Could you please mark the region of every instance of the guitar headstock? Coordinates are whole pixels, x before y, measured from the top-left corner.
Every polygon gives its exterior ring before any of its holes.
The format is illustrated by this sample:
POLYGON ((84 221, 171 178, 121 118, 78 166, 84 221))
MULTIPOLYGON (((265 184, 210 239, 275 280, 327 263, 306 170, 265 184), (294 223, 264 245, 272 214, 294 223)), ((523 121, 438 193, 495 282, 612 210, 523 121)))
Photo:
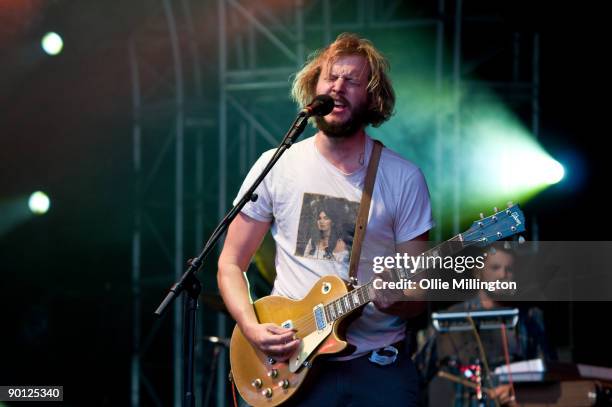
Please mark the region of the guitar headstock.
POLYGON ((509 204, 508 208, 499 212, 495 207, 494 214, 488 217, 484 217, 481 213, 481 219, 473 222, 472 226, 466 231, 462 235, 464 242, 472 242, 476 244, 481 244, 485 245, 525 231, 525 218, 523 213, 517 204, 509 204))

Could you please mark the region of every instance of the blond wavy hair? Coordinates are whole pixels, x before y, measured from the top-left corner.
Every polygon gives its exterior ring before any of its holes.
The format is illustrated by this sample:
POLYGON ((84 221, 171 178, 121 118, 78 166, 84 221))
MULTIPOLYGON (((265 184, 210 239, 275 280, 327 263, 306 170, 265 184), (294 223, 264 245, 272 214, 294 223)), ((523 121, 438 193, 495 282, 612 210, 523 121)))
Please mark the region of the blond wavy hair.
POLYGON ((369 40, 352 33, 342 33, 330 45, 311 54, 302 69, 296 74, 292 84, 291 97, 302 107, 310 103, 315 96, 316 86, 323 68, 327 62, 331 62, 326 66, 330 67, 334 60, 341 56, 358 55, 365 57, 370 69, 370 74, 367 88, 369 101, 365 123, 377 127, 390 118, 393 112, 395 101, 395 94, 388 73, 390 68, 388 61, 374 46, 369 40))

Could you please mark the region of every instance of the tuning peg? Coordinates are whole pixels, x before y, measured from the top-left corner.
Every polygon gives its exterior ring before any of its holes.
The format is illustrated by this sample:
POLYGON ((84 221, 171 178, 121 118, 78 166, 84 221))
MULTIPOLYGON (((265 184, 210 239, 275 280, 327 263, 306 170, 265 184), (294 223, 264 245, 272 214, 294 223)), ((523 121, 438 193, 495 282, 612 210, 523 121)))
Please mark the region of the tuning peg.
POLYGON ((508 201, 507 203, 507 207, 509 208, 513 206, 514 205, 512 201, 508 201))
POLYGON ((497 213, 498 212, 498 208, 496 207, 494 207, 493 210, 494 213, 497 213))
POLYGON ((480 219, 484 219, 484 214, 482 212, 479 214, 480 218, 480 219))
POLYGON ((520 244, 526 243, 525 242, 526 240, 525 239, 522 235, 520 237, 519 235, 518 242, 520 244))

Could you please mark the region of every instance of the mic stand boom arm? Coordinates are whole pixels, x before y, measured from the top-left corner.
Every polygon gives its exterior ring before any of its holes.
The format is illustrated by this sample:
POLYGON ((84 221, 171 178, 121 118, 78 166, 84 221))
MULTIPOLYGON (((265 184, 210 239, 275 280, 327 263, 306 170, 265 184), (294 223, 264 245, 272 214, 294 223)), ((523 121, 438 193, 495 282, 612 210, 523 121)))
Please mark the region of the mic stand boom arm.
POLYGON ((183 311, 184 315, 184 373, 184 407, 192 407, 195 402, 193 390, 194 353, 195 339, 195 328, 197 301, 201 291, 201 285, 195 275, 201 268, 204 260, 209 254, 231 223, 248 201, 256 202, 257 196, 254 192, 265 177, 286 150, 290 148, 297 138, 305 129, 309 116, 307 112, 302 111, 296 118, 272 157, 262 172, 235 206, 228 212, 215 229, 205 245, 199 256, 189 261, 189 266, 183 275, 170 289, 168 293, 155 311, 155 315, 160 317, 165 313, 167 308, 183 291, 187 292, 188 297, 183 311))

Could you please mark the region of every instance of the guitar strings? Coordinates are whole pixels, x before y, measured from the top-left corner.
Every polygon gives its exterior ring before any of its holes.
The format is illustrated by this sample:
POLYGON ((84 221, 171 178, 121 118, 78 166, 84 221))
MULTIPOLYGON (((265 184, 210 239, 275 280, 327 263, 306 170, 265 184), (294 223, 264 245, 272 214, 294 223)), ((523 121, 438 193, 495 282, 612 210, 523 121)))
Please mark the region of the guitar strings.
MULTIPOLYGON (((295 333, 301 333, 305 336, 316 330, 315 318, 312 312, 293 321, 294 328, 297 332, 295 333)), ((371 280, 370 282, 351 291, 323 305, 325 307, 332 304, 340 301, 344 298, 358 290, 367 293, 367 286, 373 282, 371 280)), ((409 280, 416 277, 420 273, 425 270, 420 268, 415 274, 410 275, 409 280)), ((363 296, 365 300, 364 304, 358 305, 361 306, 370 301, 369 294, 363 296)), ((354 307, 350 312, 354 310, 359 307, 354 307)), ((338 317, 342 316, 345 312, 338 316, 338 317)), ((334 322, 335 320, 338 318, 334 318, 334 322)))
MULTIPOLYGON (((298 332, 307 335, 316 330, 315 318, 313 314, 309 313, 307 315, 300 317, 293 322, 294 328, 298 332)), ((332 304, 336 302, 341 302, 341 300, 350 294, 356 291, 367 292, 368 284, 364 285, 331 301, 323 305, 325 307, 332 304)), ((363 295, 364 299, 366 299, 365 303, 369 302, 368 297, 370 296, 363 295)), ((354 307, 352 311, 359 307, 354 307)), ((355 293, 359 296, 359 292, 355 293)), ((338 318, 334 318, 335 321, 338 318)), ((360 304, 360 306, 364 304, 360 304)))
MULTIPOLYGON (((323 308, 335 303, 342 302, 342 299, 347 297, 352 293, 359 291, 367 293, 367 295, 363 295, 365 302, 355 307, 352 300, 353 308, 349 311, 342 311, 342 304, 337 308, 343 312, 336 311, 336 316, 331 323, 343 315, 353 311, 374 299, 370 297, 367 287, 374 281, 372 280, 364 285, 359 287, 354 290, 344 294, 337 298, 323 305, 323 308)), ((316 330, 317 326, 315 322, 315 317, 313 312, 293 320, 293 326, 296 331, 296 334, 300 333, 302 337, 306 336, 316 330)), ((450 239, 444 243, 454 242, 458 242, 462 244, 464 248, 475 243, 476 242, 464 241, 462 234, 460 234, 450 239)), ((415 270, 406 279, 411 280, 427 269, 422 267, 415 270)), ((425 255, 433 252, 437 250, 440 251, 444 249, 443 244, 422 253, 425 255)), ((357 292, 357 296, 361 293, 357 292)), ((327 320, 327 314, 325 316, 327 320)))
MULTIPOLYGON (((309 312, 309 314, 299 318, 294 321, 294 326, 296 327, 299 325, 305 325, 307 324, 309 328, 312 328, 310 332, 314 331, 315 326, 314 322, 315 318, 313 314, 309 312)), ((339 301, 347 295, 345 294, 323 305, 325 307, 335 302, 339 301)))

